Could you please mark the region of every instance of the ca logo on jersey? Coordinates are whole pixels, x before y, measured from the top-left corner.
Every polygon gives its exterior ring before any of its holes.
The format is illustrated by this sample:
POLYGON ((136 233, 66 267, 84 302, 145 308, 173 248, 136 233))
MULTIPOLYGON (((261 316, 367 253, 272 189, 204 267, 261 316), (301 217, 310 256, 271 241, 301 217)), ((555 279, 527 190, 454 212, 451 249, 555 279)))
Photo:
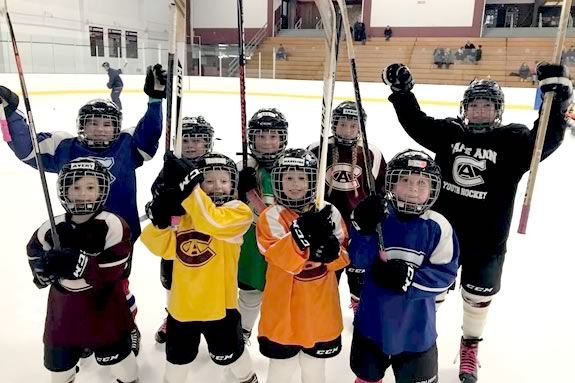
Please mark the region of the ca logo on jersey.
POLYGON ((455 157, 452 170, 452 175, 455 182, 462 187, 474 187, 483 184, 484 180, 480 173, 486 170, 486 160, 482 159, 480 160, 469 156, 462 155, 455 157))
POLYGON ((341 191, 351 191, 355 190, 359 187, 358 180, 362 173, 362 168, 357 165, 352 170, 352 165, 347 163, 338 163, 327 168, 326 177, 326 181, 328 185, 333 187, 333 189, 341 191))
POLYGON ((324 263, 307 261, 304 266, 304 269, 298 274, 293 277, 297 280, 306 282, 315 280, 324 277, 327 273, 327 269, 324 263))
POLYGON ((212 236, 192 230, 184 232, 178 233, 176 239, 177 243, 176 250, 177 256, 186 266, 197 267, 204 265, 216 255, 210 247, 212 236))

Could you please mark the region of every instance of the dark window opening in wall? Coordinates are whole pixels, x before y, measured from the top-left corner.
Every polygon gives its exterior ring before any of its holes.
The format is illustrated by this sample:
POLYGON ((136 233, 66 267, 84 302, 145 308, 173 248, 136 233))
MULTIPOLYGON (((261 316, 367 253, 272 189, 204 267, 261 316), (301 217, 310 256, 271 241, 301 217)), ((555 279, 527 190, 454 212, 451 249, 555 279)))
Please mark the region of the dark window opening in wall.
POLYGON ((121 30, 112 29, 108 29, 108 35, 109 53, 109 57, 114 57, 114 58, 118 57, 122 58, 121 41, 121 30))
POLYGON ((125 33, 126 45, 126 57, 128 58, 132 58, 137 59, 138 57, 138 53, 137 40, 138 42, 137 32, 126 31, 125 33))
POLYGON ((92 58, 97 56, 102 57, 104 56, 104 32, 103 28, 97 27, 89 27, 90 39, 90 48, 92 58))

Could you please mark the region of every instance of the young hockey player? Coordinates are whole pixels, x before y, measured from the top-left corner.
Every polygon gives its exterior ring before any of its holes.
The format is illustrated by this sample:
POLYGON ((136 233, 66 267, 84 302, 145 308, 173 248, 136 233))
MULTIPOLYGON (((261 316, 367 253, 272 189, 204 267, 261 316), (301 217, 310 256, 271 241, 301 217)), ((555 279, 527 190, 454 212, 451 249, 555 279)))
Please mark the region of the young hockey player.
POLYGON ((385 189, 390 205, 386 208, 387 201, 378 195, 368 197, 359 203, 352 215, 353 223, 348 251, 353 262, 366 270, 360 303, 355 318, 351 354, 351 367, 357 378, 355 383, 381 382, 387 368, 392 365, 396 383, 438 382, 438 364, 435 301, 436 296, 450 287, 457 276, 459 248, 453 229, 447 220, 440 214, 430 210, 437 199, 441 188, 441 170, 428 155, 420 151, 407 150, 398 154, 388 163, 385 179, 385 189), (381 223, 384 236, 386 260, 382 260, 378 253, 378 238, 375 227, 381 223))
POLYGON ((76 366, 85 348, 93 350, 99 365, 108 366, 119 383, 137 382, 138 369, 135 356, 131 351, 131 332, 135 327, 129 308, 126 303, 122 280, 132 249, 129 227, 124 220, 103 208, 108 197, 112 181, 110 173, 98 160, 90 158, 78 158, 62 166, 58 176, 58 196, 67 214, 55 217, 56 229, 61 245, 61 249, 55 249, 49 221, 45 222, 33 235, 27 247, 28 258, 37 287, 42 288, 50 286, 44 335, 44 365, 50 371, 52 383, 71 383, 77 371, 76 366))
POLYGON ((288 124, 283 114, 275 108, 265 108, 257 111, 249 121, 247 135, 251 155, 248 159, 248 167, 240 170, 238 187, 240 200, 249 204, 254 214, 254 222, 244 237, 244 242, 241 249, 238 274, 239 296, 239 305, 242 323, 242 329, 245 340, 249 341, 253 326, 260 312, 262 294, 265 284, 265 277, 267 265, 257 246, 255 225, 260 212, 248 199, 246 193, 254 189, 263 203, 268 206, 274 203, 271 175, 271 170, 275 161, 284 151, 287 145, 288 135, 288 124))
POLYGON ((274 196, 277 204, 269 207, 261 214, 256 226, 258 246, 268 263, 258 334, 260 352, 270 359, 267 383, 290 383, 295 370, 300 366, 302 383, 322 383, 326 382, 325 369, 326 359, 336 356, 341 350, 341 332, 343 327, 336 273, 350 262, 343 244, 347 242, 347 232, 344 221, 336 207, 328 203, 319 211, 314 210, 317 176, 317 159, 310 151, 299 149, 288 149, 276 162, 271 172, 274 196))
MULTIPOLYGON (((366 172, 361 140, 357 106, 355 102, 344 101, 333 110, 332 117, 332 137, 329 138, 328 157, 331 161, 328 165, 326 179, 326 192, 325 199, 337 207, 349 228, 351 212, 359 202, 369 194, 366 177, 366 172)), ((356 309, 360 294, 364 271, 352 263, 346 269, 351 298, 351 308, 356 309)), ((373 166, 370 170, 375 180, 376 191, 383 187, 386 163, 379 149, 369 144, 369 152, 372 158, 373 166)), ((309 149, 317 156, 319 155, 319 143, 311 145, 309 149)), ((364 118, 368 118, 364 111, 364 118)))
MULTIPOLYGON (((196 160, 205 154, 211 152, 213 147, 214 129, 201 115, 197 117, 184 117, 182 121, 182 157, 191 160, 196 160)), ((160 274, 162 286, 169 291, 171 287, 173 267, 173 260, 167 260, 162 258, 161 263, 160 274)), ((166 328, 167 316, 156 333, 155 338, 158 343, 165 343, 166 339, 166 328)), ((157 182, 163 182, 162 176, 158 176, 157 182)))
POLYGON ((167 361, 164 379, 165 383, 183 383, 197 354, 201 335, 206 339, 211 358, 216 364, 229 367, 240 383, 257 383, 248 350, 244 347, 237 301, 237 268, 242 237, 251 225, 253 218, 250 208, 236 198, 237 170, 234 162, 226 156, 210 152, 196 161, 179 159, 168 153, 162 170, 163 180, 153 192, 154 198, 147 206, 147 214, 153 222, 143 230, 142 241, 152 253, 165 259, 174 260, 172 285, 169 292, 166 337, 166 357, 167 361), (169 227, 172 216, 182 216, 176 230, 169 227))
MULTIPOLYGON (((65 164, 76 158, 89 156, 97 159, 110 171, 112 178, 109 194, 105 207, 109 211, 122 217, 130 226, 132 242, 136 241, 141 232, 136 201, 136 169, 155 155, 162 129, 162 110, 161 99, 166 97, 165 90, 166 74, 161 65, 157 64, 152 68, 148 68, 144 90, 149 97, 147 112, 135 128, 121 130, 122 113, 115 104, 108 100, 98 99, 90 101, 80 108, 77 120, 78 135, 74 136, 66 132, 41 133, 37 135, 44 170, 48 172, 59 172, 65 164)), ((18 158, 28 165, 36 167, 36 163, 28 126, 23 116, 15 111, 19 102, 18 96, 5 87, 0 86, 0 98, 6 102, 5 110, 12 141, 8 144, 18 158)), ((136 304, 134 296, 129 292, 127 279, 131 269, 131 260, 125 274, 126 297, 134 316, 136 312, 136 304)), ((135 330, 133 336, 133 346, 137 354, 139 346, 139 332, 135 330)))
MULTIPOLYGON (((464 312, 460 350, 460 381, 467 383, 477 382, 477 354, 491 301, 500 289, 502 272, 517 186, 523 175, 529 169, 538 127, 538 119, 531 130, 520 124, 501 125, 504 106, 504 96, 498 84, 492 80, 474 80, 465 91, 458 118, 435 119, 422 112, 412 90, 414 83, 409 69, 401 64, 392 64, 382 72, 382 79, 391 86, 392 93, 389 98, 395 108, 400 122, 408 134, 421 145, 436 153, 436 160, 442 171, 443 181, 443 191, 435 207, 438 212, 444 215, 453 226, 461 243, 462 291, 464 312)), ((537 71, 542 93, 555 92, 542 154, 543 160, 558 148, 562 141, 566 126, 565 115, 572 96, 572 84, 568 76, 567 68, 559 65, 540 64, 537 71)))

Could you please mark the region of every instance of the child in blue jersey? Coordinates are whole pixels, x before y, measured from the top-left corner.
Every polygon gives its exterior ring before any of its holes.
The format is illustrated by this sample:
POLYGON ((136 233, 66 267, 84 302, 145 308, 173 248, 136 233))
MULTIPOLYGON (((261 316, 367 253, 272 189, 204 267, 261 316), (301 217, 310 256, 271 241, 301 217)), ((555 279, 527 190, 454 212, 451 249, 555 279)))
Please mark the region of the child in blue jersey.
MULTIPOLYGON (((166 97, 165 87, 166 74, 159 63, 153 67, 149 67, 146 76, 144 91, 149 97, 147 111, 135 128, 121 130, 122 114, 117 105, 108 100, 98 99, 90 101, 80 108, 77 120, 78 135, 74 136, 63 131, 37 133, 37 138, 44 168, 46 172, 57 173, 69 162, 79 157, 89 157, 97 159, 111 174, 112 180, 105 209, 123 218, 130 227, 132 244, 136 241, 141 231, 136 201, 136 169, 155 155, 162 130, 162 98, 166 97)), ((28 125, 23 116, 16 111, 19 103, 18 95, 0 85, 0 100, 5 109, 12 141, 7 144, 20 160, 31 166, 37 167, 28 125)), ((131 268, 131 260, 126 270, 124 283, 127 301, 134 316, 136 312, 135 297, 129 292, 127 278, 131 268)), ((139 334, 136 330, 133 335, 134 349, 137 354, 139 344, 139 334)))
POLYGON ((437 335, 436 330, 435 297, 449 288, 455 280, 457 274, 459 250, 456 237, 449 222, 440 214, 429 209, 437 199, 441 186, 440 169, 428 155, 421 151, 407 150, 398 154, 388 163, 385 181, 386 198, 377 195, 368 197, 359 203, 352 214, 352 228, 348 250, 353 263, 366 270, 359 307, 355 317, 351 354, 351 368, 357 377, 356 383, 381 382, 387 368, 392 365, 396 383, 437 382, 438 367, 436 341, 437 335), (382 226, 385 248, 385 260, 379 255, 376 227, 379 222, 382 226))

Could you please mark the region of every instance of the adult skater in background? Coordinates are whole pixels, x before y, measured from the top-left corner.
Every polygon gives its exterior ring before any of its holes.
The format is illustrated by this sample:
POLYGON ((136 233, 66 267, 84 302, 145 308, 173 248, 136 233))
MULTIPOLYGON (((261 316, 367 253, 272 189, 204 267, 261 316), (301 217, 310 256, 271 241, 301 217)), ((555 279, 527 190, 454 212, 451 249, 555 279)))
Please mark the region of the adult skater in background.
POLYGON ((123 82, 120 76, 123 70, 119 69, 115 69, 111 68, 108 62, 103 62, 102 66, 106 71, 109 77, 107 85, 108 88, 112 90, 110 96, 112 101, 117 105, 119 110, 122 110, 122 105, 120 99, 120 95, 123 89, 123 82))
MULTIPOLYGON (((538 119, 531 130, 522 124, 503 125, 504 95, 498 84, 492 80, 477 80, 472 82, 464 93, 459 116, 455 118, 436 119, 428 116, 421 110, 412 89, 415 83, 409 70, 404 64, 393 64, 384 69, 382 76, 383 82, 390 86, 392 93, 389 97, 405 130, 417 143, 436 153, 435 160, 441 169, 443 181, 442 190, 434 209, 445 216, 453 226, 460 241, 461 251, 460 263, 462 268, 461 282, 463 302, 463 334, 460 346, 460 362, 459 377, 461 382, 472 383, 477 381, 477 365, 478 343, 481 341, 490 303, 500 289, 502 272, 517 186, 524 174, 529 170, 538 128, 538 119)), ((566 66, 545 64, 538 65, 537 72, 542 94, 551 91, 555 92, 542 153, 542 161, 556 150, 562 142, 566 126, 565 114, 571 102, 572 86, 566 66)))

